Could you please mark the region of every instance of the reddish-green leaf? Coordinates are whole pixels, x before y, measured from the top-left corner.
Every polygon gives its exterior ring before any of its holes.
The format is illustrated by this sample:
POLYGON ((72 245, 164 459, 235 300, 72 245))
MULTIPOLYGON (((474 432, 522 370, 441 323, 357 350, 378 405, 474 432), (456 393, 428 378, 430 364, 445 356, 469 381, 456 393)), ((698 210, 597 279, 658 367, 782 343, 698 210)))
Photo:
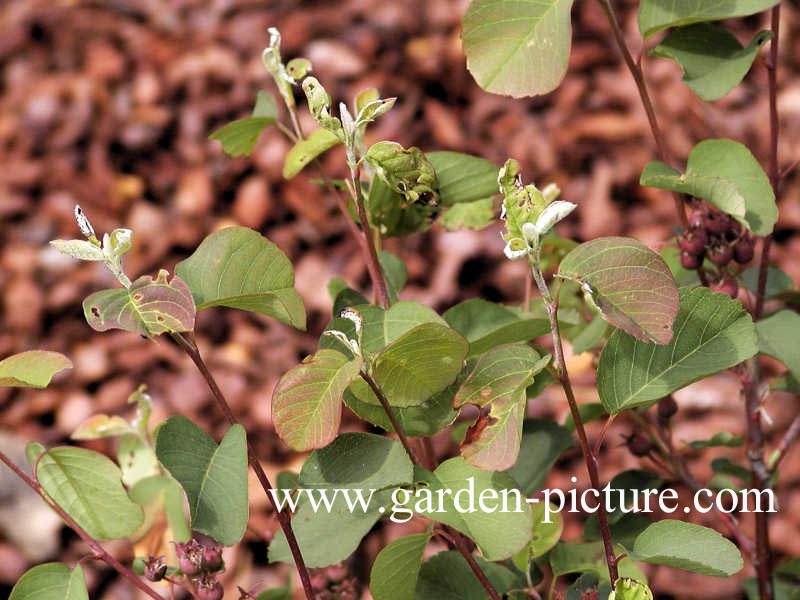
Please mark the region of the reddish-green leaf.
POLYGON ((678 311, 678 290, 669 268, 660 256, 633 238, 615 237, 605 237, 581 244, 567 255, 560 265, 558 276, 580 282, 586 294, 597 306, 607 321, 642 341, 666 344, 672 337, 672 326, 678 311))
POLYGON ((0 387, 29 387, 44 388, 49 384, 53 375, 63 370, 73 368, 70 360, 60 353, 47 351, 35 350, 20 353, 10 356, 0 361, 0 387))
POLYGON ((282 377, 275 388, 272 404, 273 419, 277 433, 292 448, 301 451, 324 447, 335 438, 341 420, 342 396, 346 388, 359 374, 362 364, 360 356, 351 360, 336 350, 324 349, 309 357, 282 377))
POLYGON ((168 271, 161 269, 156 279, 149 276, 143 276, 134 281, 130 288, 109 289, 96 292, 84 300, 83 307, 86 318, 90 326, 97 331, 105 331, 111 329, 122 329, 148 337, 170 332, 179 332, 190 331, 194 329, 195 305, 190 290, 184 282, 176 275, 168 282, 168 271))

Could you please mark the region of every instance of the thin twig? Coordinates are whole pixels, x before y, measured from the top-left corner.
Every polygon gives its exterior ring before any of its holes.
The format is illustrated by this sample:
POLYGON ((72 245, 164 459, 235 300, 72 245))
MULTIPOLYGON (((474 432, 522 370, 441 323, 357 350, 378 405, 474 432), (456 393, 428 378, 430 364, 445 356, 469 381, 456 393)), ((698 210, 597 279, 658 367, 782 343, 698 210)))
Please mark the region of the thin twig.
POLYGON ((144 593, 155 600, 163 600, 163 598, 142 581, 131 569, 124 565, 111 555, 90 535, 59 505, 49 497, 38 482, 23 471, 0 450, 0 461, 15 473, 20 479, 40 496, 90 548, 94 554, 93 558, 104 562, 132 583, 144 593))
MULTIPOLYGON (((557 305, 541 272, 536 258, 530 261, 531 270, 547 310, 549 319, 554 349, 554 359, 553 363, 556 370, 557 378, 565 392, 576 431, 588 472, 592 488, 599 494, 601 489, 599 477, 597 457, 590 446, 566 366, 557 315, 557 305)), ((603 502, 598 505, 598 518, 610 580, 613 584, 618 578, 617 560, 615 554, 609 525, 603 502)))
MULTIPOLYGON (((314 594, 307 568, 305 564, 295 535, 292 528, 290 518, 277 503, 270 491, 273 487, 262 467, 248 439, 247 444, 248 461, 276 513, 277 518, 284 533, 298 572, 304 590, 308 600, 314 600, 314 594)), ((226 420, 232 425, 239 424, 216 381, 201 356, 198 348, 193 340, 179 333, 173 333, 172 337, 192 360, 204 378, 226 420)))
MULTIPOLYGON (((610 0, 599 0, 609 22, 614 38, 629 71, 633 77, 643 106, 645 110, 649 124, 656 146, 657 153, 661 161, 669 164, 671 160, 657 119, 652 101, 650 97, 641 67, 635 62, 625 41, 623 33, 610 0)), ((680 221, 684 229, 688 229, 688 221, 685 206, 679 194, 672 193, 673 198, 680 221)))
POLYGON ((375 394, 388 417, 404 449, 413 463, 421 466, 420 462, 412 448, 410 443, 390 404, 383 391, 366 371, 360 370, 360 377, 366 382, 375 394))

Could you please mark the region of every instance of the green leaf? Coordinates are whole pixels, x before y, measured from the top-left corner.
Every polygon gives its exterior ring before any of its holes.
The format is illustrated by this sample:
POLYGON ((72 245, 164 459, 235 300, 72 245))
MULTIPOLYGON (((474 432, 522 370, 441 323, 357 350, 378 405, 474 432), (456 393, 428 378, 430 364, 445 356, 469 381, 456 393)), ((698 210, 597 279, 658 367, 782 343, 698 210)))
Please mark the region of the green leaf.
POLYGON ((743 436, 735 436, 729 432, 723 431, 715 434, 710 438, 706 440, 700 440, 689 442, 688 446, 694 449, 698 449, 710 447, 740 447, 743 443, 743 436))
POLYGON ((391 304, 397 303, 398 295, 405 285, 408 278, 408 272, 406 264, 396 255, 383 249, 379 254, 379 260, 386 279, 391 304))
POLYGON ((457 408, 467 404, 483 407, 491 403, 489 415, 481 414, 475 424, 469 429, 460 449, 462 455, 470 464, 486 470, 502 470, 510 468, 517 460, 521 441, 523 420, 527 403, 526 388, 532 381, 534 376, 543 369, 549 360, 549 355, 543 359, 531 348, 523 344, 509 344, 492 349, 480 358, 472 372, 461 385, 452 403, 457 408))
MULTIPOLYGON (((329 447, 314 451, 304 465, 299 476, 299 483, 305 490, 325 489, 330 504, 326 505, 317 493, 312 503, 307 494, 301 496, 292 520, 292 526, 306 564, 312 567, 323 567, 346 559, 356 548, 378 519, 391 508, 393 489, 411 483, 414 468, 398 441, 372 434, 349 433, 340 435, 329 447), (362 503, 357 498, 356 493, 361 494, 362 503)), ((283 532, 279 532, 269 547, 269 561, 292 562, 291 554, 283 532)))
MULTIPOLYGON (((617 543, 627 548, 633 547, 636 537, 652 523, 652 520, 640 513, 632 513, 625 515, 615 522, 609 524, 612 539, 617 543)), ((598 519, 597 514, 591 514, 584 523, 583 534, 584 541, 598 541, 602 540, 602 536, 598 519)))
POLYGON ((705 0, 682 0, 675 2, 665 2, 661 0, 642 0, 639 6, 638 21, 640 31, 645 39, 667 28, 681 26, 699 22, 720 20, 754 14, 766 10, 779 3, 779 0, 727 0, 723 2, 709 2, 705 0))
POLYGON ((106 289, 92 294, 83 301, 84 314, 90 326, 97 331, 105 331, 111 329, 121 329, 149 337, 166 333, 192 331, 194 327, 195 311, 195 303, 189 288, 179 276, 174 276, 171 281, 167 281, 168 271, 161 269, 155 280, 149 276, 143 276, 135 280, 129 288, 106 289))
POLYGON ((468 350, 468 345, 462 336, 449 327, 435 323, 424 323, 413 328, 402 335, 383 350, 375 357, 372 368, 372 374, 387 397, 392 406, 404 407, 420 405, 453 382, 459 373, 468 350))
POLYGON ((374 600, 415 600, 415 591, 421 568, 424 551, 431 537, 431 533, 421 533, 406 536, 398 539, 385 546, 378 554, 372 566, 369 587, 374 600))
POLYGON ((12 355, 0 361, 0 387, 27 387, 44 388, 49 384, 53 375, 63 370, 72 368, 72 362, 65 356, 56 352, 37 350, 33 350, 12 355))
POLYGON ((52 500, 66 511, 89 535, 99 540, 109 540, 126 537, 135 531, 142 523, 143 515, 141 508, 131 501, 122 485, 120 469, 106 457, 96 452, 76 447, 56 447, 43 454, 39 460, 36 475, 43 489, 52 500))
POLYGON ((81 566, 77 565, 73 570, 63 563, 46 563, 34 567, 25 572, 16 583, 9 596, 9 600, 89 600, 89 596, 81 566))
POLYGON ((366 206, 368 213, 369 222, 378 230, 383 238, 403 236, 428 230, 438 212, 438 201, 435 205, 424 202, 407 202, 401 194, 393 189, 381 177, 375 177, 371 182, 366 206))
MULTIPOLYGON (((448 551, 436 554, 424 563, 420 571, 418 583, 414 600, 484 600, 489 596, 461 554, 455 551, 448 551)), ((526 587, 524 580, 505 567, 476 557, 475 559, 479 567, 489 580, 495 590, 502 595, 512 589, 526 587)))
POLYGON ((449 231, 465 229, 478 230, 485 228, 494 222, 495 218, 493 203, 492 198, 485 198, 485 199, 469 202, 460 203, 448 208, 439 221, 440 225, 449 231))
POLYGON ((291 262, 278 247, 255 231, 244 227, 229 227, 209 235, 189 258, 177 264, 176 272, 184 280, 191 290, 198 311, 214 306, 224 306, 259 313, 276 319, 299 329, 305 329, 306 317, 302 300, 294 287, 294 274, 291 262))
POLYGON ((282 376, 274 391, 272 402, 272 414, 276 431, 283 441, 296 450, 302 451, 326 446, 337 434, 341 420, 342 396, 345 390, 358 376, 363 363, 360 357, 350 359, 339 352, 329 349, 324 349, 308 357, 301 363, 282 376))
POLYGON ((790 310, 782 310, 756 323, 756 329, 758 336, 758 345, 761 352, 778 360, 788 367, 791 374, 796 378, 800 378, 800 347, 797 343, 800 332, 800 315, 790 310))
POLYGON ((678 290, 670 271, 660 256, 633 238, 615 237, 605 237, 583 243, 569 253, 561 262, 558 272, 559 277, 578 281, 608 322, 640 340, 666 345, 672 337, 672 325, 678 310, 678 290))
POLYGON ((674 245, 663 246, 661 252, 661 256, 670 269, 678 287, 692 287, 701 285, 698 275, 696 270, 689 270, 683 267, 680 261, 680 250, 674 245))
POLYGON ((545 94, 556 88, 565 75, 569 58, 571 39, 570 13, 572 0, 515 1, 511 0, 472 0, 462 22, 462 41, 468 69, 480 87, 489 92, 517 97, 545 94))
POLYGON ((305 139, 298 141, 289 151, 286 155, 283 168, 283 177, 286 179, 292 179, 298 174, 309 164, 325 152, 340 143, 338 136, 326 129, 319 128, 315 130, 305 139))
POLYGON ((600 356, 597 375, 597 387, 603 405, 610 415, 635 407, 649 404, 689 384, 730 367, 751 357, 758 351, 754 326, 750 317, 739 302, 721 293, 716 293, 706 288, 681 289, 679 312, 674 324, 675 335, 668 345, 646 344, 621 331, 613 333, 600 356))
POLYGON ((766 174, 751 152, 742 144, 728 139, 709 139, 699 143, 690 152, 685 173, 681 174, 662 162, 654 161, 646 166, 640 178, 641 185, 688 194, 707 201, 735 218, 756 235, 763 236, 771 233, 778 216, 775 197, 766 174))
MULTIPOLYGON (((767 276, 765 290, 765 299, 771 299, 786 291, 794 290, 794 283, 790 276, 780 269, 769 264, 767 272, 767 276)), ((760 265, 754 265, 741 274, 741 280, 743 285, 755 295, 758 290, 758 280, 760 265)))
MULTIPOLYGON (((561 542, 550 552, 549 559, 552 570, 555 577, 573 573, 592 573, 602 582, 609 582, 609 576, 605 558, 603 541, 585 543, 569 543, 561 542)), ((618 564, 619 576, 634 579, 638 581, 646 581, 646 578, 630 557, 626 555, 618 564)), ((627 552, 623 547, 617 544, 613 547, 617 556, 627 552)))
POLYGON ((463 335, 470 342, 468 358, 477 357, 493 347, 514 342, 528 342, 550 331, 548 318, 517 312, 507 307, 481 299, 470 299, 452 307, 443 314, 444 320, 454 329, 463 335))
POLYGON ((531 538, 532 515, 515 481, 505 473, 484 471, 468 464, 463 458, 457 457, 444 462, 432 473, 423 469, 418 469, 416 478, 428 485, 426 489, 435 499, 430 511, 418 501, 414 505, 415 512, 434 520, 450 525, 470 537, 477 545, 484 557, 489 560, 501 560, 512 556, 527 544, 531 538), (491 512, 482 510, 477 504, 482 496, 487 507, 497 505, 498 510, 491 512), (475 506, 470 508, 468 499, 472 494, 475 506), (471 508, 466 511, 458 509, 471 508), (451 490, 442 492, 437 490, 451 490))
POLYGON ((638 501, 646 496, 642 493, 646 490, 658 490, 664 482, 661 478, 650 472, 638 469, 630 469, 622 472, 614 476, 609 485, 614 495, 614 506, 607 509, 608 520, 611 525, 619 522, 633 511, 638 512, 641 508, 638 501))
POLYGON ((607 600, 653 600, 653 595, 649 587, 645 584, 630 578, 619 578, 615 584, 614 590, 607 600))
POLYGON ((498 193, 497 179, 499 170, 497 166, 482 158, 457 152, 445 151, 426 153, 426 157, 433 166, 438 179, 438 188, 441 203, 445 206, 451 206, 461 203, 472 203, 482 200, 486 200, 498 193))
POLYGON ((305 487, 325 487, 341 489, 359 489, 366 490, 373 488, 377 490, 410 483, 413 477, 413 466, 404 449, 397 441, 376 434, 351 432, 341 434, 328 446, 314 451, 304 463, 299 476, 299 483, 305 487))
POLYGON ((655 48, 651 51, 652 55, 671 59, 679 63, 684 72, 684 81, 701 98, 711 101, 721 98, 742 81, 749 70, 763 44, 772 37, 772 31, 762 31, 757 34, 748 46, 743 48, 735 36, 722 27, 705 23, 676 28, 655 48))
POLYGON ((533 525, 530 543, 513 557, 514 564, 520 571, 525 572, 529 569, 529 564, 533 559, 543 556, 557 544, 562 534, 564 525, 562 515, 552 503, 549 509, 549 515, 543 502, 537 502, 530 505, 533 518, 533 525))
POLYGON ((730 577, 742 570, 743 564, 741 554, 734 544, 712 529, 685 522, 669 519, 654 523, 637 537, 632 554, 638 560, 652 564, 658 564, 716 577, 730 577))
POLYGON ((135 434, 125 434, 120 438, 117 456, 117 460, 121 470, 123 483, 130 488, 143 478, 161 473, 156 455, 152 447, 135 434))
POLYGON ((249 516, 247 470, 247 454, 245 432, 241 425, 235 425, 229 428, 219 445, 204 431, 184 416, 174 416, 166 420, 158 430, 156 438, 156 453, 160 462, 181 485, 186 493, 189 503, 192 528, 212 537, 224 545, 231 546, 238 542, 244 534, 249 516))
POLYGON ((558 459, 565 451, 573 446, 573 438, 569 431, 548 419, 526 419, 523 423, 523 431, 520 452, 516 464, 506 472, 517 481, 525 494, 529 495, 541 488, 549 471, 558 459))
POLYGON ((220 141, 226 154, 233 157, 249 156, 260 135, 265 128, 277 122, 277 108, 274 96, 260 89, 257 94, 256 104, 251 117, 234 121, 216 130, 208 138, 220 141))
MULTIPOLYGON (((458 414, 452 407, 453 398, 459 382, 458 380, 420 405, 405 407, 393 407, 393 411, 403 430, 406 435, 416 437, 430 436, 440 431, 453 422, 458 414)), ((394 432, 394 427, 389 420, 385 410, 379 403, 377 398, 367 384, 359 379, 351 384, 344 396, 345 405, 361 418, 390 432, 394 432)))
POLYGON ((291 589, 287 586, 271 589, 260 593, 256 598, 256 600, 292 600, 292 596, 291 589))

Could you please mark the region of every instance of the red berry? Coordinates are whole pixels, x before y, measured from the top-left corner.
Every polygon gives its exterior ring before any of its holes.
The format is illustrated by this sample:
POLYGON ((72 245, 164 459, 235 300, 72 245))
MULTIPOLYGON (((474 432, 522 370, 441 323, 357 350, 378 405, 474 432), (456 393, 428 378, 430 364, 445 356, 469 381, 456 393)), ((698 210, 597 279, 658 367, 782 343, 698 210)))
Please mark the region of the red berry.
POLYGON ((749 237, 744 237, 739 239, 739 240, 734 247, 734 257, 736 262, 740 264, 745 264, 750 262, 754 256, 754 240, 749 237))
POLYGON ((707 233, 703 230, 691 230, 678 239, 679 248, 682 250, 699 256, 704 252, 707 241, 707 233))
POLYGON ((736 298, 738 294, 738 283, 735 277, 731 276, 726 276, 722 281, 712 287, 713 290, 727 294, 733 298, 736 298))
POLYGON ((155 556, 150 556, 145 560, 144 575, 148 580, 155 582, 162 580, 165 575, 167 570, 167 566, 164 560, 164 556, 153 557, 155 556))
POLYGON ((192 539, 185 543, 176 543, 175 548, 178 561, 178 567, 183 573, 189 576, 198 575, 202 570, 203 548, 196 540, 192 539))
POLYGON ((634 456, 641 457, 647 456, 652 449, 652 445, 649 439, 642 434, 634 433, 627 440, 628 449, 634 456))
POLYGON ((221 600, 223 597, 224 591, 221 585, 214 576, 203 576, 205 577, 194 579, 192 581, 195 588, 196 595, 199 600, 221 600))
POLYGON ((209 573, 219 571, 223 566, 222 551, 221 546, 217 545, 216 547, 206 547, 203 549, 202 566, 204 571, 209 573))
POLYGON ((729 245, 725 244, 719 244, 711 248, 708 254, 709 260, 716 265, 720 267, 723 267, 730 263, 733 258, 734 252, 733 248, 729 245))
POLYGON ((680 256, 681 265, 685 268, 692 270, 697 269, 702 263, 702 256, 682 250, 680 256))
POLYGON ((690 229, 695 230, 705 230, 705 217, 707 213, 704 211, 699 211, 694 213, 693 213, 689 220, 689 225, 690 229))

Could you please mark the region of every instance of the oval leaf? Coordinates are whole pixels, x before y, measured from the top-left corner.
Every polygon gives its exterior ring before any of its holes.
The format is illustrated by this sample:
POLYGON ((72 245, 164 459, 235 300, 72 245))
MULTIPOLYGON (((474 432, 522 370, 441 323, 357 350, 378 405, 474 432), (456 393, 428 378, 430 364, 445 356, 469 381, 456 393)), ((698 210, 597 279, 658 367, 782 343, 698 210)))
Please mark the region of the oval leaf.
POLYGON ((249 156, 261 133, 265 128, 277 122, 277 108, 274 96, 260 89, 257 95, 256 104, 251 117, 234 121, 213 132, 208 138, 222 142, 223 151, 228 155, 234 157, 249 156))
POLYGON ((659 564, 715 577, 731 577, 743 568, 743 560, 740 552, 734 544, 712 529, 685 522, 669 519, 653 523, 636 538, 632 553, 636 560, 654 564, 659 564))
POLYGON ((560 264, 558 276, 578 281, 609 323, 627 332, 640 340, 662 344, 668 343, 672 337, 672 325, 678 310, 678 290, 669 268, 660 256, 633 238, 615 237, 605 237, 581 244, 567 255, 560 264))
POLYGON ((81 566, 77 565, 73 570, 63 563, 46 563, 34 567, 23 574, 12 589, 9 600, 89 600, 89 596, 81 566))
POLYGON ((573 0, 545 0, 537 2, 521 2, 514 0, 473 0, 463 19, 462 41, 468 69, 480 87, 490 92, 515 97, 531 96, 548 93, 557 87, 566 73, 571 43, 571 30, 570 13, 573 0))
POLYGON ((460 203, 470 203, 486 199, 498 194, 498 188, 497 179, 499 170, 497 166, 483 158, 457 152, 445 151, 426 153, 426 157, 434 168, 438 181, 438 189, 441 203, 446 206, 450 206, 460 203))
POLYGON ((763 236, 772 233, 778 214, 775 197, 766 173, 747 147, 735 141, 724 139, 703 140, 693 148, 688 158, 686 172, 682 174, 661 162, 655 160, 646 166, 640 178, 641 185, 688 194, 707 201, 735 218, 756 235, 763 236))
POLYGON ((286 155, 283 168, 283 177, 287 179, 291 179, 301 172, 310 163, 319 156, 340 142, 339 138, 333 133, 326 129, 317 129, 310 134, 307 138, 299 141, 292 147, 286 155))
POLYGON ((420 405, 453 382, 461 370, 468 350, 468 344, 462 336, 449 327, 435 323, 425 323, 406 332, 377 355, 373 363, 372 374, 392 405, 402 407, 420 405))
POLYGON ((415 592, 422 563, 424 551, 431 537, 431 533, 420 533, 406 536, 398 539, 385 546, 378 554, 372 566, 369 587, 374 600, 415 600, 415 592))
POLYGON ((529 346, 522 344, 508 344, 491 349, 479 359, 472 371, 461 385, 454 399, 454 407, 460 407, 468 403, 482 407, 495 401, 512 396, 522 388, 530 384, 534 376, 546 366, 546 361, 541 365, 539 354, 529 346))
POLYGON ((800 315, 790 310, 782 310, 756 323, 759 347, 761 352, 778 360, 788 367, 791 374, 796 378, 800 378, 800 347, 797 343, 797 337, 800 332, 800 315))
POLYGON ((212 306, 224 306, 263 314, 300 329, 305 329, 306 317, 302 300, 294 287, 294 272, 290 261, 278 247, 255 231, 244 227, 229 227, 208 236, 191 256, 176 266, 176 273, 187 283, 199 311, 212 306))
POLYGON ((341 421, 341 399, 346 388, 358 376, 362 366, 360 357, 349 359, 338 351, 324 349, 306 359, 281 377, 275 389, 272 401, 272 415, 276 431, 283 441, 292 448, 300 451, 323 447, 332 441, 336 435, 341 421))
POLYGON ((63 370, 72 368, 72 362, 65 356, 56 352, 36 350, 19 353, 0 360, 0 387, 26 387, 43 388, 48 385, 55 374, 63 370))
POLYGON ((722 293, 716 293, 706 288, 681 289, 679 312, 674 324, 675 334, 667 346, 644 343, 621 331, 616 331, 610 338, 600 356, 597 374, 598 391, 604 407, 611 415, 638 406, 649 404, 689 384, 737 364, 753 356, 758 351, 755 328, 751 318, 739 302, 722 293))
POLYGON ((158 430, 156 441, 156 453, 160 462, 181 485, 186 493, 189 504, 192 528, 212 537, 224 545, 230 546, 238 542, 244 534, 249 515, 247 469, 247 453, 245 432, 241 425, 234 425, 226 433, 219 445, 207 433, 183 416, 174 416, 166 420, 158 430))
POLYGON ((121 472, 113 462, 99 453, 78 447, 56 447, 43 454, 39 459, 36 474, 42 487, 49 497, 66 511, 89 535, 99 540, 110 540, 129 536, 142 524, 143 514, 141 508, 131 501, 121 482, 121 472))
POLYGON ((747 47, 743 48, 735 36, 720 26, 703 23, 675 29, 655 48, 651 51, 652 55, 672 59, 680 65, 684 72, 684 81, 698 96, 709 101, 719 99, 740 83, 749 70, 763 44, 772 37, 772 33, 768 31, 759 32, 747 47))
POLYGON ((484 471, 470 465, 462 458, 458 457, 444 461, 433 473, 419 468, 415 477, 426 484, 425 493, 430 493, 435 501, 427 505, 433 509, 428 513, 424 502, 414 501, 411 506, 419 514, 454 527, 471 538, 477 545, 484 557, 489 560, 501 560, 510 557, 523 548, 531 540, 532 515, 524 498, 513 479, 505 473, 484 471), (486 508, 498 507, 495 511, 484 511, 478 504, 479 498, 484 498, 486 508), (472 495, 475 506, 470 507, 468 499, 472 495))
POLYGON ((86 298, 83 303, 84 314, 90 326, 97 331, 105 331, 111 329, 121 329, 149 337, 166 333, 192 331, 194 327, 195 307, 191 292, 185 283, 176 275, 168 282, 168 271, 161 269, 155 280, 149 276, 143 276, 135 280, 130 288, 110 289, 99 291, 86 298))
POLYGON ((549 471, 562 454, 574 444, 573 437, 570 431, 548 419, 526 419, 523 423, 523 429, 520 454, 514 466, 507 472, 518 483, 525 494, 531 494, 541 488, 549 471))
POLYGON ((134 432, 132 426, 124 419, 118 416, 111 416, 104 414, 97 414, 84 421, 70 436, 73 440, 88 440, 119 436, 128 433, 134 432))
MULTIPOLYGON (((485 600, 488 596, 485 589, 461 554, 455 551, 447 551, 435 555, 425 562, 422 566, 416 591, 415 600, 485 600)), ((525 580, 504 566, 475 557, 477 564, 489 580, 496 592, 505 597, 505 593, 513 589, 525 588, 525 580)))
POLYGON ((638 22, 640 31, 646 39, 664 29, 706 21, 715 21, 754 14, 765 10, 779 3, 780 0, 727 0, 723 2, 710 2, 706 0, 682 0, 674 2, 665 2, 661 0, 641 0, 639 7, 638 22))

